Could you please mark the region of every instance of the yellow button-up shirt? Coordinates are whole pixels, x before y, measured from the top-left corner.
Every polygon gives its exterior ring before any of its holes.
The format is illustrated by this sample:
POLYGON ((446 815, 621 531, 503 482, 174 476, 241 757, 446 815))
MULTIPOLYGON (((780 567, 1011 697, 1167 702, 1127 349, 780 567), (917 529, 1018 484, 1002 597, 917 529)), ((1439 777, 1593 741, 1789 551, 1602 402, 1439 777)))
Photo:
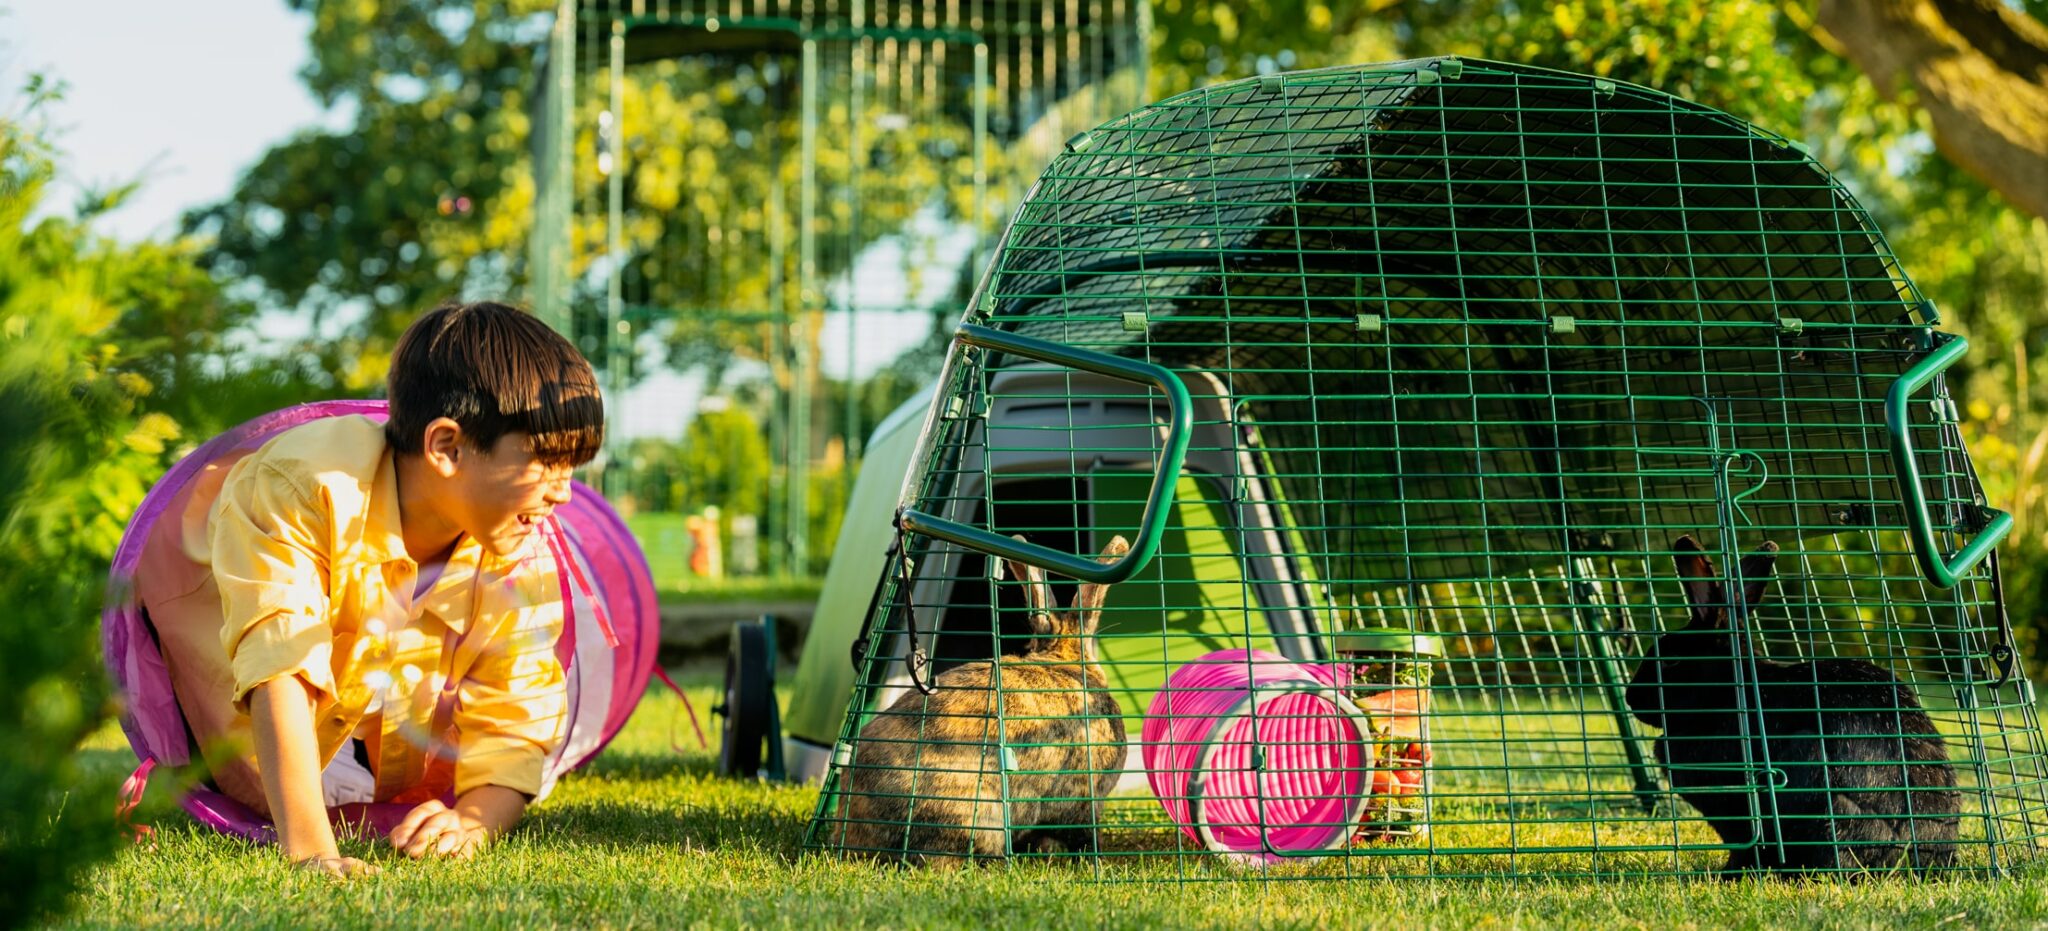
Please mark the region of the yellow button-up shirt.
POLYGON ((537 795, 546 758, 560 740, 566 719, 566 678, 553 650, 564 621, 556 566, 537 531, 517 557, 497 558, 464 536, 429 591, 414 600, 420 568, 402 544, 395 466, 380 424, 360 416, 319 420, 286 432, 234 465, 208 513, 205 552, 191 554, 211 569, 223 620, 219 639, 234 686, 225 700, 245 715, 250 689, 277 676, 298 675, 314 692, 317 741, 324 762, 361 732, 373 758, 379 801, 415 801, 490 784, 537 795))

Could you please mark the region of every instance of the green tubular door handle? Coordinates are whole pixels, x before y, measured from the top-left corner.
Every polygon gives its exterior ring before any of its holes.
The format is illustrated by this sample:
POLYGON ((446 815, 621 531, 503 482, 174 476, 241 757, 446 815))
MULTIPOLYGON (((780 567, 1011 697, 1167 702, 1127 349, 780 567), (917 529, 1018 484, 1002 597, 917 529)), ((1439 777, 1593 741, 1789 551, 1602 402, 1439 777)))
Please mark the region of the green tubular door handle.
POLYGON ((1910 433, 1908 404, 1912 395, 1967 352, 1967 340, 1959 336, 1949 339, 1907 371, 1890 387, 1886 400, 1886 418, 1895 470, 1905 497, 1905 509, 1915 556, 1925 578, 1939 588, 1950 588, 1982 560, 2007 536, 2015 524, 2011 513, 1990 508, 1991 519, 1988 525, 1954 556, 1944 558, 1938 550, 1934 522, 1928 511, 1928 504, 1910 433))
POLYGON ((1166 438, 1158 457, 1150 493, 1131 550, 1110 564, 1019 540, 907 507, 899 517, 901 529, 939 539, 992 556, 1020 562, 1083 581, 1108 584, 1127 580, 1146 565, 1157 552, 1191 436, 1191 398, 1184 383, 1162 366, 965 323, 954 337, 962 343, 1153 387, 1165 395, 1168 421, 1166 438))

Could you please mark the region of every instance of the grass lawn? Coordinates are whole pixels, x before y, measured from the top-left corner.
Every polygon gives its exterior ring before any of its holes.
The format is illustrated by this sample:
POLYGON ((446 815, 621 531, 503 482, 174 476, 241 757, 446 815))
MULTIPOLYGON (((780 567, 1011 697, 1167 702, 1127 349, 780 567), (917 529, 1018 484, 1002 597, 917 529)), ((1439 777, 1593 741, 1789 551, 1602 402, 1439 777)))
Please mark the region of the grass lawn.
MULTIPOLYGON (((735 783, 713 777, 709 753, 673 750, 671 741, 694 744, 679 701, 664 691, 651 693, 621 737, 590 768, 565 780, 519 831, 471 863, 410 862, 358 841, 344 848, 383 865, 381 876, 341 883, 290 870, 273 851, 210 835, 176 815, 163 819, 153 848, 132 848, 95 873, 65 925, 82 927, 201 926, 521 928, 549 925, 584 927, 955 927, 971 925, 1011 928, 1352 927, 1878 927, 2007 928, 2048 925, 2048 868, 2005 879, 1877 880, 1857 885, 1766 880, 1365 880, 1313 883, 1263 881, 1222 870, 1197 871, 1220 880, 1179 886, 1163 881, 1121 885, 1090 883, 1091 869, 1080 863, 1036 863, 939 873, 910 872, 801 854, 800 839, 817 797, 814 788, 735 783)), ((96 765, 127 766, 131 761, 116 729, 86 750, 96 765)), ((707 667, 684 676, 699 713, 709 706, 715 674, 707 667)))

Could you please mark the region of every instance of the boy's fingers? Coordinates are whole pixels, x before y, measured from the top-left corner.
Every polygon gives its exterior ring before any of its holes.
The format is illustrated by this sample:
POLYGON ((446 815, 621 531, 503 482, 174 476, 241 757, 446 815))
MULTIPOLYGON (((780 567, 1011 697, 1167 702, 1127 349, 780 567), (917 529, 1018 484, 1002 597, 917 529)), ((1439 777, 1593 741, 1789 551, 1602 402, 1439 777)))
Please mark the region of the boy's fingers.
POLYGON ((378 867, 360 860, 348 857, 321 857, 303 861, 299 864, 301 868, 336 878, 345 878, 375 875, 380 872, 378 867))
POLYGON ((381 872, 380 868, 372 864, 353 858, 343 858, 342 875, 347 876, 367 876, 376 875, 381 872))
POLYGON ((418 858, 433 854, 446 853, 449 842, 459 842, 467 827, 459 813, 445 808, 422 823, 405 851, 409 857, 418 858))
POLYGON ((405 849, 414 838, 415 834, 426 820, 435 815, 450 810, 438 800, 430 800, 419 805, 412 809, 390 833, 390 842, 394 848, 405 849))
POLYGON ((426 855, 433 845, 449 828, 447 812, 437 813, 420 824, 414 833, 409 844, 404 849, 409 857, 418 858, 426 855))

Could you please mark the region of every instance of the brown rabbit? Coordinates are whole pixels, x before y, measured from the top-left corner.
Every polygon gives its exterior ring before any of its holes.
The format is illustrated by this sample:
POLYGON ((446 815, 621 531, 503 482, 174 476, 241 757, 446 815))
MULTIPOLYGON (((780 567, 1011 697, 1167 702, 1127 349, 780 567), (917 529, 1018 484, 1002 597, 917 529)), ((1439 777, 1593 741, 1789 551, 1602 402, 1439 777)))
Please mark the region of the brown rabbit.
MULTIPOLYGON (((1093 642, 1108 586, 1083 583, 1069 612, 1059 614, 1041 570, 1012 562, 1009 571, 1024 581, 1037 638, 1023 657, 960 665, 936 677, 933 695, 910 691, 862 729, 841 789, 840 821, 834 841, 844 851, 943 867, 1006 855, 1004 800, 1017 851, 1052 852, 1092 848, 1103 800, 1120 778, 1127 750, 1121 707, 1108 692, 1093 642), (1000 745, 995 735, 997 720, 1004 722, 1000 745), (1005 773, 1004 748, 1012 762, 1005 773)), ((1108 564, 1129 550, 1126 539, 1113 538, 1098 559, 1108 564)))

